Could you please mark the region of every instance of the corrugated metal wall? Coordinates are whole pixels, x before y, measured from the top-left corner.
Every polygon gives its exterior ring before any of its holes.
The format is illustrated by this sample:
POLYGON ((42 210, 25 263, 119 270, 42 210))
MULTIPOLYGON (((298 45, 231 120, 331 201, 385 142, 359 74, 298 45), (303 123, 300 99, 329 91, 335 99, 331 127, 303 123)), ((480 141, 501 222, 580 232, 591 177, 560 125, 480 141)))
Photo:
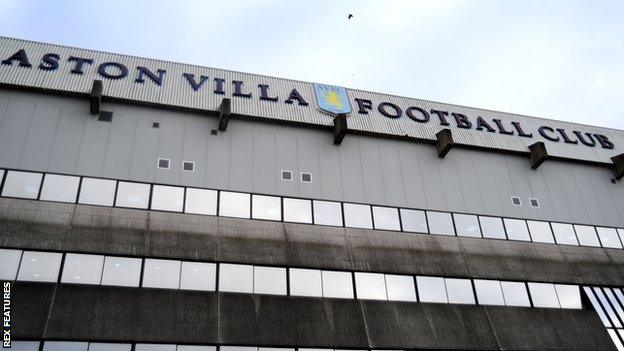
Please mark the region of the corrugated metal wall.
MULTIPOLYGON (((245 90, 254 94, 252 99, 233 97, 231 106, 234 113, 250 116, 328 126, 332 124, 332 117, 321 112, 315 107, 312 83, 303 82, 169 62, 79 49, 7 38, 0 38, 0 57, 7 58, 21 48, 25 48, 34 67, 27 68, 10 65, 0 65, 0 83, 41 88, 66 92, 89 92, 93 79, 102 79, 104 84, 104 94, 112 97, 176 107, 209 110, 216 110, 224 96, 232 98, 232 80, 245 81, 245 90), (191 73, 198 77, 202 75, 225 79, 226 95, 213 94, 212 82, 195 93, 183 77, 182 73, 191 73), (97 65, 109 61, 123 63, 131 69, 128 78, 118 80, 104 79, 97 74, 97 65), (167 71, 164 84, 160 87, 148 80, 143 84, 134 83, 137 73, 134 69, 138 65, 147 67, 153 71, 163 68, 167 71), (45 53, 58 53, 61 57, 61 65, 57 71, 45 71, 37 68, 41 58, 45 53), (94 59, 94 64, 86 66, 84 75, 70 74, 73 64, 65 61, 71 55, 94 59), (282 103, 294 87, 310 102, 309 106, 290 105, 282 103), (280 102, 259 101, 257 85, 270 84, 271 95, 280 97, 280 102)), ((621 153, 624 147, 624 132, 606 128, 601 128, 479 109, 350 89, 349 94, 354 107, 354 97, 373 100, 375 107, 368 115, 361 115, 354 111, 348 118, 349 128, 360 131, 435 140, 435 133, 442 129, 434 115, 429 123, 418 123, 404 116, 397 119, 384 118, 375 108, 379 102, 391 102, 403 107, 416 106, 429 110, 433 108, 466 114, 474 121, 479 115, 490 121, 494 118, 502 118, 507 128, 511 129, 510 121, 520 121, 526 132, 535 134, 535 138, 528 138, 456 128, 449 117, 454 138, 457 143, 476 146, 526 152, 529 145, 537 141, 545 141, 550 155, 574 159, 609 163, 611 156, 621 153), (606 135, 616 145, 615 150, 546 141, 537 134, 537 128, 544 124, 557 128, 565 128, 570 133, 575 130, 606 135)))
POLYGON ((0 88, 0 167, 25 169, 151 182, 313 198, 540 219, 622 227, 624 222, 624 189, 621 183, 611 184, 612 174, 608 168, 561 161, 547 161, 537 170, 531 170, 528 157, 484 151, 454 149, 443 159, 439 159, 433 145, 393 139, 348 134, 341 146, 333 146, 331 131, 232 119, 226 132, 210 135, 217 125, 217 118, 125 104, 104 103, 104 109, 114 111, 112 123, 97 121, 97 117, 88 114, 88 100, 0 88), (171 170, 156 168, 157 157, 172 159, 171 170), (280 181, 280 169, 295 172, 295 181, 280 181), (181 171, 183 160, 196 162, 196 171, 192 173, 181 171), (300 172, 311 172, 312 184, 298 181, 300 172), (528 206, 528 197, 540 199, 541 207, 537 209, 528 206), (523 207, 512 206, 511 195, 522 197, 523 207), (152 122, 160 122, 160 129, 152 128, 152 122))

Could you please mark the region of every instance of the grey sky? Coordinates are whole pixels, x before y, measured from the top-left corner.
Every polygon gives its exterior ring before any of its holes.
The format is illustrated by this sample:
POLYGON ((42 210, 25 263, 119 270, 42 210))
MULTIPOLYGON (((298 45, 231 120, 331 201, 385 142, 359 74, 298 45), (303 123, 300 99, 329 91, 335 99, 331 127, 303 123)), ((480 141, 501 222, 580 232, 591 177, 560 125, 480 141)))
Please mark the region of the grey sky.
POLYGON ((120 53, 343 86, 386 93, 615 128, 624 129, 621 104, 624 96, 624 1, 392 1, 269 0, 239 1, 134 1, 61 1, 0 0, 0 35, 120 53), (354 19, 347 20, 348 13, 354 14, 354 19))

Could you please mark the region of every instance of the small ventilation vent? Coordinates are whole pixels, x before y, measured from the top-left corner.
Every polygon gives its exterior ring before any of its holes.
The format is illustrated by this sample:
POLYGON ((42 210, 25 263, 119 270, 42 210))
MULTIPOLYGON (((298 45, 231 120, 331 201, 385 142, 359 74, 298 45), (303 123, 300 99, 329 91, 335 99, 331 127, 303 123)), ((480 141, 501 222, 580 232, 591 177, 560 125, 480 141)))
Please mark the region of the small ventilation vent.
POLYGON ((521 199, 519 197, 513 196, 511 197, 512 203, 515 206, 519 206, 523 205, 521 203, 521 199))
POLYGON ((304 182, 312 182, 312 178, 310 173, 301 173, 301 181, 304 182))
POLYGON ((192 172, 194 172, 195 168, 195 162, 188 161, 184 161, 183 164, 183 171, 192 172))
POLYGON ((288 181, 292 181, 292 173, 291 171, 283 170, 281 172, 281 179, 284 180, 288 181))
POLYGON ((109 111, 100 111, 98 118, 98 121, 107 122, 112 122, 113 112, 109 111))
POLYGON ((161 169, 169 169, 170 167, 170 161, 169 159, 159 158, 158 160, 157 167, 161 169))

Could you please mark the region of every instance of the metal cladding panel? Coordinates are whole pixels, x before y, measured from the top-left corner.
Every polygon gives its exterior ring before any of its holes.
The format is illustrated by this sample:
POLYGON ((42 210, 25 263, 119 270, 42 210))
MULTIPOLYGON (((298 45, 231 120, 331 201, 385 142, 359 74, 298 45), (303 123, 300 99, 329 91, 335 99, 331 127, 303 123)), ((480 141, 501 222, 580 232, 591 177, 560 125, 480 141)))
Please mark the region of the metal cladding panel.
MULTIPOLYGON (((217 111, 223 97, 232 98, 232 113, 257 119, 267 119, 329 127, 333 125, 332 117, 316 108, 314 89, 311 83, 230 71, 151 59, 128 56, 0 37, 0 58, 5 59, 24 48, 33 67, 19 67, 16 61, 10 65, 0 65, 0 84, 20 86, 70 93, 89 94, 93 79, 102 79, 104 88, 103 94, 107 97, 169 107, 196 110, 217 111), (97 67, 106 62, 122 63, 130 69, 128 76, 121 79, 109 79, 98 74, 97 67), (134 82, 139 74, 137 66, 147 67, 150 71, 167 70, 161 87, 146 77, 144 83, 134 82), (55 70, 43 70, 38 68, 41 58, 47 53, 60 54, 59 68, 55 70), (71 74, 74 63, 66 61, 71 56, 93 58, 93 64, 86 65, 83 74, 71 74), (297 90, 310 105, 304 106, 283 103, 293 89, 297 90), (196 92, 184 77, 184 73, 194 74, 197 81, 202 75, 209 78, 196 92), (251 98, 233 96, 232 83, 235 79, 244 82, 243 92, 252 94, 251 98), (280 97, 277 102, 259 100, 259 84, 270 85, 269 97, 280 97), (223 78, 225 94, 214 94, 214 78, 223 78)), ((605 163, 611 163, 610 157, 621 153, 624 146, 624 131, 602 128, 442 103, 349 89, 348 94, 353 111, 348 117, 348 128, 359 132, 435 141, 435 134, 443 128, 451 128, 456 144, 528 153, 528 146, 538 141, 545 141, 550 156, 605 163), (512 121, 520 122, 525 132, 534 134, 533 138, 458 128, 452 116, 447 117, 451 126, 441 126, 436 116, 432 114, 429 123, 416 122, 406 115, 405 110, 412 105, 428 111, 436 109, 467 115, 473 124, 479 115, 492 124, 492 119, 501 119, 507 130, 513 130, 512 121), (538 135, 538 128, 544 125, 554 128, 563 128, 571 135, 575 131, 605 135, 615 144, 615 149, 604 149, 598 144, 594 147, 549 141, 538 135), (400 118, 387 118, 376 109, 381 102, 390 102, 400 107, 404 111, 400 118), (372 100, 374 106, 366 115, 356 112, 355 98, 372 100)), ((109 67, 109 74, 117 69, 109 67)))

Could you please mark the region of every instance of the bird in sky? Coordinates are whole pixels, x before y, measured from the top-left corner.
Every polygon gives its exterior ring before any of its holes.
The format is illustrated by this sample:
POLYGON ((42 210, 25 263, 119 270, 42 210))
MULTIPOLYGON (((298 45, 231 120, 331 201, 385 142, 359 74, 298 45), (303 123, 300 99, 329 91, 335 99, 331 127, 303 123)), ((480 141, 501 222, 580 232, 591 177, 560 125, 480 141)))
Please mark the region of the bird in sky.
POLYGON ((348 14, 348 19, 350 19, 354 17, 354 15, 352 14, 348 14))

